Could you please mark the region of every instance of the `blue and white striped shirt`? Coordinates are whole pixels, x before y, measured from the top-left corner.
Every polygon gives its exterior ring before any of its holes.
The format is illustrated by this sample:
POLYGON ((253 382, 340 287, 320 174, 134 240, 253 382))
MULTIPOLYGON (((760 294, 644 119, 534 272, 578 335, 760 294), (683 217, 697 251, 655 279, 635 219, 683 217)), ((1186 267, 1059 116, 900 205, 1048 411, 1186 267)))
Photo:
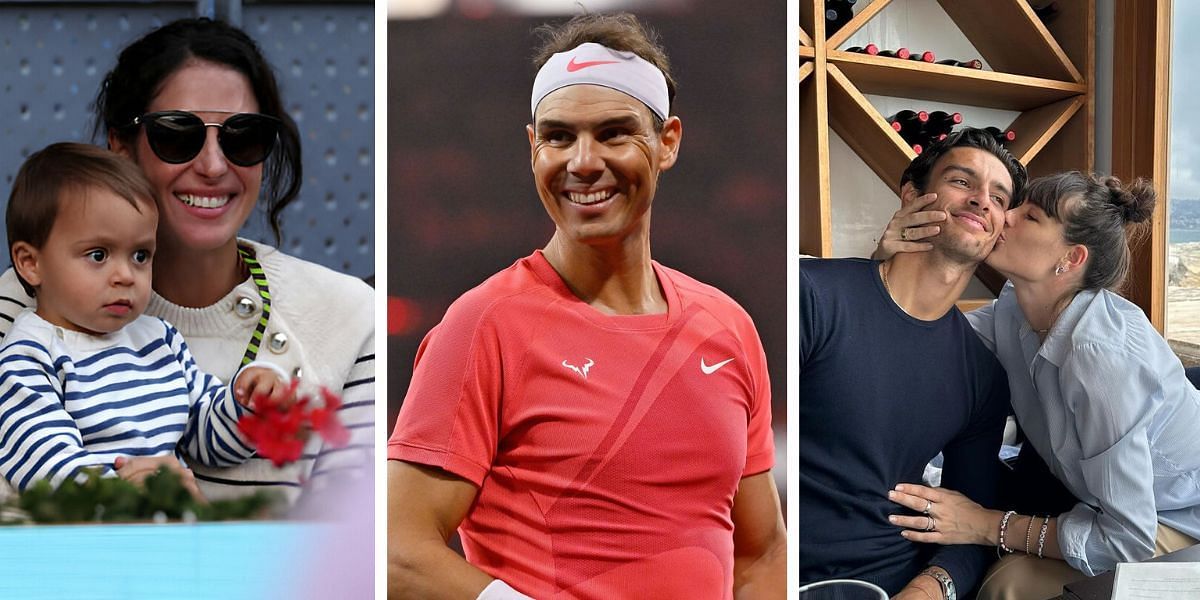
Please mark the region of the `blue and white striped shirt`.
MULTIPOLYGON (((238 244, 252 246, 269 281, 272 303, 269 324, 261 340, 266 346, 255 362, 269 363, 302 382, 301 393, 314 393, 321 385, 342 396, 343 403, 337 414, 352 436, 348 445, 336 448, 325 443, 319 435, 310 436, 299 461, 279 467, 257 455, 234 467, 207 467, 192 459, 189 464, 204 495, 211 500, 237 498, 263 489, 282 493, 288 504, 296 503, 303 491, 342 486, 343 475, 371 474, 374 462, 375 383, 374 290, 357 279, 290 256, 274 248, 241 238, 238 244)), ((152 293, 145 314, 167 320, 184 336, 199 367, 225 381, 234 380, 260 315, 259 291, 254 281, 248 277, 216 302, 204 307, 184 307, 152 293), (247 315, 235 309, 248 300, 256 307, 247 315)), ((36 300, 26 295, 11 267, 0 274, 0 339, 5 335, 20 310, 36 307, 36 300)), ((5 483, 0 481, 1 498, 5 483)))
POLYGON ((1081 291, 1063 311, 1042 343, 1024 317, 1010 282, 994 303, 966 315, 987 346, 994 351, 1008 373, 1013 410, 1027 437, 1060 481, 1082 502, 1058 517, 1059 544, 1067 563, 1088 576, 1115 568, 1116 562, 1141 561, 1154 555, 1157 526, 1160 522, 1200 539, 1200 392, 1187 380, 1181 363, 1137 306, 1110 291, 1081 291))
POLYGON ((142 316, 120 330, 99 337, 54 326, 27 309, 17 316, 0 352, 0 474, 22 491, 38 479, 48 479, 56 486, 69 477, 81 478, 80 468, 95 466, 114 477, 113 462, 117 456, 158 456, 175 454, 177 445, 202 464, 217 467, 239 464, 254 454, 254 449, 237 430, 236 423, 245 409, 234 400, 230 387, 198 369, 179 331, 160 318, 142 316))

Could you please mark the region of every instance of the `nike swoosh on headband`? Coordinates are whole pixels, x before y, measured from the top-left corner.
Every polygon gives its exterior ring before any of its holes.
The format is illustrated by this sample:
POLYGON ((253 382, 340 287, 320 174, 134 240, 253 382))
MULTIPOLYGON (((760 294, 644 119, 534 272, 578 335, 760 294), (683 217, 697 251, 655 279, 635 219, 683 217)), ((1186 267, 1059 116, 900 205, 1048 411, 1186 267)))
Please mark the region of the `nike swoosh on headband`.
POLYGON ((666 120, 669 115, 670 102, 666 79, 662 71, 633 52, 617 51, 596 43, 588 42, 569 50, 552 55, 540 69, 534 81, 530 106, 531 114, 535 119, 538 103, 549 94, 561 88, 573 85, 589 84, 610 88, 626 94, 643 103, 660 119, 666 120), (588 68, 599 65, 607 65, 604 69, 588 68))
POLYGON ((589 67, 606 64, 615 64, 619 61, 601 60, 578 62, 576 62, 573 56, 565 68, 569 72, 575 72, 589 67))

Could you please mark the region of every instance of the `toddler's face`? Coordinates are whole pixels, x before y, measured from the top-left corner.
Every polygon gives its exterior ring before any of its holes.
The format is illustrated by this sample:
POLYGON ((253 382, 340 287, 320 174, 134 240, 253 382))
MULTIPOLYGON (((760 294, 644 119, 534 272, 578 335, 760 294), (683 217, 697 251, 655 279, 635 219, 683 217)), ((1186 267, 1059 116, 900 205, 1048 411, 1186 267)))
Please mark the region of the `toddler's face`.
POLYGON ((36 280, 25 277, 37 290, 37 314, 49 322, 66 329, 94 334, 109 333, 120 329, 143 313, 147 305, 151 288, 151 263, 155 247, 157 212, 152 201, 141 202, 136 208, 120 196, 102 187, 82 191, 85 198, 61 198, 56 220, 45 243, 36 252, 36 280))

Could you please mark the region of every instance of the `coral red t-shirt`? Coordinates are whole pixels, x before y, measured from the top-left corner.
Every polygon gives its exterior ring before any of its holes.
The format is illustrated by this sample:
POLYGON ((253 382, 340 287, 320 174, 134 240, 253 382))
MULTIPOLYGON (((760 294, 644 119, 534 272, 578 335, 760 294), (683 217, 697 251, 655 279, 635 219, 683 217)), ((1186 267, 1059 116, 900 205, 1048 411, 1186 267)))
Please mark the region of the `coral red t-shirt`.
POLYGON ((478 498, 459 529, 467 561, 534 598, 731 598, 733 555, 731 508, 741 478, 770 470, 774 459, 768 374, 760 341, 748 314, 721 292, 655 262, 654 269, 669 306, 665 315, 605 316, 575 297, 539 251, 502 271, 457 300, 420 346, 413 378, 388 446, 388 458, 442 468, 477 485, 478 498))

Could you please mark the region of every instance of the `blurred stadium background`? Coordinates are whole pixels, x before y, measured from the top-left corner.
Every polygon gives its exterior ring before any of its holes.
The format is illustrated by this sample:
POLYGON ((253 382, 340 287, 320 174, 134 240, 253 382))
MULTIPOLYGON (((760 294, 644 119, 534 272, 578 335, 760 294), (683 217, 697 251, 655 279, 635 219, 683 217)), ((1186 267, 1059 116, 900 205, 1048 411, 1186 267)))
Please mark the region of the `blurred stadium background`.
MULTIPOLYGON (((283 239, 280 248, 296 256, 367 280, 374 276, 375 170, 374 131, 374 4, 369 0, 324 1, 298 0, 142 0, 130 1, 29 0, 0 2, 0 140, 5 150, 0 155, 0 211, 7 205, 8 191, 18 168, 31 153, 57 141, 76 141, 104 145, 104 139, 93 139, 91 106, 103 78, 114 65, 120 49, 152 29, 177 18, 203 16, 220 18, 239 26, 256 40, 275 71, 287 111, 297 123, 302 136, 304 180, 299 197, 282 213, 283 239)), ((265 217, 265 205, 261 203, 240 235, 277 246, 265 217)))

